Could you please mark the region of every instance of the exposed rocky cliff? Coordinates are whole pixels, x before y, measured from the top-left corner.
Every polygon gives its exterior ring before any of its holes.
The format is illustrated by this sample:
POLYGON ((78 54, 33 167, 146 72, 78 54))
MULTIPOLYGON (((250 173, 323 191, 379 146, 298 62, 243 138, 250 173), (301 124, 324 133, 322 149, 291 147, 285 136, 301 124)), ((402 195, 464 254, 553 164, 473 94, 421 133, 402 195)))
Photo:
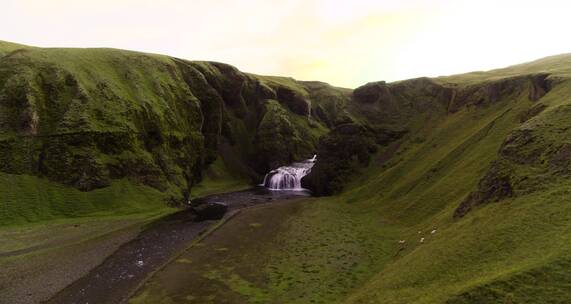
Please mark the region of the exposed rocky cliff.
MULTIPOLYGON (((33 49, 13 50, 0 59, 0 172, 38 176, 86 191, 106 187, 114 180, 126 178, 172 194, 174 202, 182 202, 194 184, 201 180, 201 172, 220 155, 220 142, 228 142, 226 153, 236 154, 249 170, 238 174, 248 175, 255 181, 270 168, 306 157, 315 151, 318 137, 327 131, 328 120, 336 115, 319 107, 319 100, 310 98, 312 87, 286 78, 260 77, 243 73, 231 66, 219 63, 191 62, 169 57, 106 49, 33 49), (310 115, 313 110, 319 112, 324 119, 310 115)), ((319 88, 335 92, 343 90, 324 85, 319 88)), ((332 109, 345 106, 343 100, 332 109)))
MULTIPOLYGON (((348 136, 341 136, 342 132, 332 132, 325 137, 319 146, 320 158, 312 173, 305 178, 304 184, 314 190, 316 195, 328 195, 339 192, 350 176, 368 163, 362 151, 372 154, 376 149, 365 143, 371 139, 376 145, 385 146, 402 138, 406 133, 411 134, 403 140, 412 140, 428 125, 435 125, 459 111, 470 111, 475 109, 488 107, 496 103, 518 99, 523 93, 529 101, 537 101, 551 89, 551 82, 546 73, 539 73, 481 81, 470 84, 443 81, 436 79, 422 78, 407 80, 389 84, 382 82, 369 83, 354 90, 349 106, 352 123, 358 123, 366 132, 354 132, 348 136), (349 166, 349 161, 353 157, 362 160, 349 166), (345 151, 350 151, 348 156, 345 151)), ((544 109, 539 105, 521 114, 522 120, 526 120, 544 109)), ((490 181, 490 187, 500 187, 498 194, 509 191, 502 188, 500 181, 490 181)))

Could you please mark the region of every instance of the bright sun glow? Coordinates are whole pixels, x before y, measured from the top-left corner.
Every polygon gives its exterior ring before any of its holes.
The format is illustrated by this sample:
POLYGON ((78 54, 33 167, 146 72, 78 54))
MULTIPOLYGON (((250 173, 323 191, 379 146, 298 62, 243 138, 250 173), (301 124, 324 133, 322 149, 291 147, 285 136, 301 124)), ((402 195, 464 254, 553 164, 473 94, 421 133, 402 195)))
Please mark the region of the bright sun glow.
POLYGON ((571 29, 571 19, 567 16, 571 8, 567 1, 548 0, 540 1, 443 0, 425 1, 416 0, 394 1, 354 0, 350 1, 300 0, 287 1, 267 0, 218 0, 168 1, 102 0, 93 1, 59 0, 3 0, 0 16, 0 39, 27 44, 42 46, 88 47, 103 46, 167 54, 192 60, 212 60, 230 63, 245 71, 261 74, 285 75, 304 80, 321 80, 340 86, 355 87, 369 81, 384 80, 391 81, 422 76, 435 76, 495 68, 571 51, 571 40, 566 37, 566 30, 571 29))

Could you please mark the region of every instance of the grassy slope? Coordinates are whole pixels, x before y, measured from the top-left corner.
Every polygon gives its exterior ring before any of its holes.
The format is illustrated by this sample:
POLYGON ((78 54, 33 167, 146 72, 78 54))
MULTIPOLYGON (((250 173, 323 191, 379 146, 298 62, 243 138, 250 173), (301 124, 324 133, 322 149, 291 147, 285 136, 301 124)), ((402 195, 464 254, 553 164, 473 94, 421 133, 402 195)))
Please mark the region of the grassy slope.
POLYGON ((191 197, 195 198, 205 196, 212 194, 219 193, 242 190, 251 187, 247 178, 234 174, 230 171, 222 158, 218 158, 215 162, 208 167, 204 173, 204 179, 198 184, 192 188, 191 197))
MULTIPOLYGON (((489 205, 477 210, 460 220, 453 220, 452 213, 464 197, 473 189, 491 161, 495 159, 500 145, 509 132, 519 125, 517 115, 531 105, 523 96, 520 100, 505 100, 490 108, 481 111, 458 113, 448 118, 418 147, 412 147, 397 158, 398 164, 380 173, 374 169, 357 189, 343 195, 357 206, 377 211, 381 216, 408 226, 397 237, 408 241, 408 248, 398 257, 389 263, 363 287, 356 290, 348 299, 348 303, 442 303, 448 301, 455 303, 539 303, 545 301, 563 303, 569 300, 571 276, 563 270, 570 257, 571 247, 568 242, 571 232, 569 224, 571 217, 568 195, 571 184, 568 180, 562 180, 549 186, 548 190, 489 205), (434 228, 438 230, 434 235, 425 233, 434 228), (419 237, 427 237, 424 244, 419 243, 419 237), (388 189, 379 194, 377 189, 388 189)), ((541 71, 554 72, 556 77, 567 77, 569 63, 558 70, 552 65, 540 61, 478 75, 481 80, 541 71)), ((557 85, 541 102, 554 108, 569 103, 568 95, 571 90, 571 85, 568 81, 557 85)), ((445 79, 450 82, 475 83, 475 73, 445 79)), ((556 58, 559 62, 568 63, 570 56, 556 58)), ((549 119, 548 115, 539 115, 535 120, 549 119)))
POLYGON ((536 73, 549 73, 559 77, 567 78, 571 76, 571 54, 562 54, 539 59, 534 61, 489 71, 480 71, 457 75, 435 78, 445 82, 450 82, 466 84, 515 76, 536 73))
MULTIPOLYGON (((70 120, 69 124, 59 124, 57 132, 76 132, 82 130, 115 131, 136 130, 132 122, 126 118, 127 111, 147 107, 151 108, 164 119, 174 116, 169 107, 169 99, 176 99, 164 87, 173 87, 180 86, 179 79, 172 78, 168 69, 174 67, 174 63, 167 56, 112 49, 32 48, 23 55, 30 63, 27 68, 31 70, 36 69, 55 68, 72 74, 80 85, 95 102, 90 102, 87 108, 77 111, 68 111, 63 118, 70 120), (74 123, 79 120, 84 120, 80 130, 74 123), (104 89, 108 91, 104 94, 113 94, 111 99, 100 92, 104 89), (68 117, 73 114, 82 115, 82 117, 68 117), (65 126, 71 126, 75 129, 67 130, 65 126), (156 100, 163 100, 159 104, 156 100)), ((177 93, 188 93, 180 88, 177 93)), ((198 120, 190 122, 198 125, 198 120)), ((42 92, 44 88, 35 88, 42 92)))
MULTIPOLYGON (((165 66, 173 66, 167 56, 149 55, 126 51, 103 49, 51 49, 31 48, 23 55, 27 60, 24 66, 31 71, 36 67, 40 71, 47 66, 71 73, 94 100, 84 109, 67 110, 56 128, 45 128, 39 132, 48 134, 84 131, 109 132, 131 130, 136 128, 124 117, 127 111, 144 107, 153 107, 153 111, 171 118, 167 104, 158 104, 153 101, 164 97, 157 94, 159 86, 175 86, 176 82, 167 76, 165 66), (113 93, 115 98, 141 102, 127 105, 105 99, 95 93, 99 90, 95 85, 105 83, 113 93), (139 89, 135 92, 129 82, 134 82, 139 89), (72 126, 69 131, 66 126, 72 126)), ((14 225, 61 218, 127 214, 167 208, 164 202, 169 193, 163 193, 139 183, 133 183, 125 179, 114 181, 110 187, 86 192, 33 176, 1 173, 0 178, 0 225, 14 225)), ((2 50, 13 50, 21 47, 19 45, 3 42, 0 46, 2 50)), ((3 133, 8 137, 13 134, 3 133)), ((145 157, 150 157, 142 151, 145 157)))
POLYGON ((116 182, 109 187, 88 192, 83 192, 76 189, 51 182, 45 179, 23 175, 13 175, 1 173, 0 178, 0 225, 18 225, 61 218, 87 217, 96 216, 125 215, 156 210, 169 209, 163 202, 165 194, 146 186, 132 184, 125 180, 116 182))
MULTIPOLYGON (((0 81, 6 93, 0 105, 0 137, 0 163, 3 171, 17 174, 2 174, 1 178, 7 182, 0 183, 0 197, 5 197, 5 203, 0 204, 0 225, 17 224, 59 218, 119 212, 124 213, 138 212, 153 208, 163 208, 164 201, 173 197, 178 198, 185 183, 185 176, 196 175, 194 163, 201 157, 202 119, 205 109, 196 98, 203 98, 204 103, 214 103, 209 97, 220 94, 235 80, 223 66, 206 62, 187 63, 195 72, 190 89, 184 80, 181 61, 167 56, 112 49, 35 48, 0 41, 0 56, 21 48, 25 51, 2 58, 0 81), (112 178, 111 187, 86 193, 47 180, 65 181, 69 175, 81 175, 82 169, 71 163, 72 158, 92 161, 97 173, 87 172, 88 176, 109 176, 105 168, 111 166, 124 168, 135 176, 121 179, 112 178), (51 156, 68 152, 63 161, 55 159, 49 166, 56 178, 44 173, 38 174, 37 161, 46 143, 52 144, 59 150, 51 156), (160 185, 164 193, 155 193, 151 187, 141 185, 140 179, 160 185), (157 144, 148 138, 160 131, 163 143, 160 147, 146 148, 157 144), (83 142, 64 135, 86 132, 89 137, 83 142), (102 152, 99 145, 109 140, 112 144, 108 152, 102 152), (23 131, 19 129, 24 125, 32 125, 35 120, 39 124, 23 131), (77 90, 66 91, 71 84, 77 86, 77 90), (42 175, 48 178, 36 178, 29 175, 42 175), (113 152, 116 148, 124 149, 121 153, 113 152), (26 193, 18 198, 18 190, 26 193), (95 144, 88 141, 102 139, 95 144)), ((243 95, 230 98, 244 98, 245 109, 235 104, 226 106, 228 111, 221 116, 229 126, 236 146, 225 149, 213 166, 204 171, 205 179, 198 185, 193 185, 192 196, 197 196, 244 188, 251 184, 252 170, 244 158, 255 153, 257 119, 262 119, 264 112, 257 113, 258 90, 254 87, 258 82, 274 90, 281 87, 286 88, 305 98, 309 95, 305 87, 292 79, 248 75, 235 72, 247 80, 243 95)), ((293 152, 307 157, 320 136, 328 130, 321 122, 291 112, 285 102, 277 105, 297 131, 295 139, 301 147, 293 152)))
MULTIPOLYGON (((317 199, 307 203, 301 211, 281 225, 275 234, 261 239, 273 245, 264 248, 246 249, 218 256, 223 263, 208 263, 208 272, 201 277, 218 289, 209 295, 183 284, 184 293, 192 304, 196 292, 201 296, 197 302, 224 300, 257 303, 482 303, 567 303, 571 296, 571 276, 568 270, 571 253, 571 206, 569 202, 570 181, 558 178, 545 190, 486 205, 474 210, 462 219, 453 219, 453 213, 463 199, 475 188, 493 160, 497 159, 500 146, 506 137, 521 124, 519 116, 535 104, 527 99, 527 91, 505 98, 487 106, 465 109, 441 120, 428 123, 416 133, 403 140, 395 153, 380 151, 378 161, 374 162, 340 196, 317 199), (389 153, 393 156, 385 163, 382 153, 389 153), (247 266, 250 259, 258 261, 255 266, 247 266), (407 240, 404 246, 398 240, 407 240)), ((566 81, 568 64, 560 68, 538 62, 495 71, 455 76, 439 80, 461 86, 522 74, 548 71, 563 80, 540 101, 550 107, 534 119, 535 125, 552 122, 546 127, 557 128, 548 113, 570 103, 571 83, 566 81)), ((160 293, 165 303, 181 290, 174 287, 172 293, 160 293)), ((162 288, 158 279, 150 281, 152 288, 162 288)), ((556 57, 568 63, 570 56, 556 57)))
POLYGON ((1 57, 9 53, 19 49, 24 49, 31 48, 31 47, 24 45, 9 42, 0 40, 0 57, 1 57))

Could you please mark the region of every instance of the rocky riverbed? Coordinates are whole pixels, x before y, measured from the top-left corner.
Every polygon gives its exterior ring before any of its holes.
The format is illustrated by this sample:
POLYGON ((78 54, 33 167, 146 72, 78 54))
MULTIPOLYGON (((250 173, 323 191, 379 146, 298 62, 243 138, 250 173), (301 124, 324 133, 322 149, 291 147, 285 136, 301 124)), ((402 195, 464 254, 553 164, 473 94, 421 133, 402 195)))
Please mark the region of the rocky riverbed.
MULTIPOLYGON (((189 209, 185 209, 148 225, 135 239, 123 245, 98 266, 93 269, 86 275, 59 292, 45 303, 122 303, 155 271, 170 261, 171 258, 192 244, 192 242, 204 233, 217 222, 212 220, 202 221, 196 221, 196 215, 189 209)), ((228 207, 227 214, 231 214, 237 210, 257 205, 277 202, 310 195, 306 192, 300 191, 269 191, 263 188, 255 188, 249 190, 210 196, 193 201, 193 205, 214 202, 225 203, 228 207)))

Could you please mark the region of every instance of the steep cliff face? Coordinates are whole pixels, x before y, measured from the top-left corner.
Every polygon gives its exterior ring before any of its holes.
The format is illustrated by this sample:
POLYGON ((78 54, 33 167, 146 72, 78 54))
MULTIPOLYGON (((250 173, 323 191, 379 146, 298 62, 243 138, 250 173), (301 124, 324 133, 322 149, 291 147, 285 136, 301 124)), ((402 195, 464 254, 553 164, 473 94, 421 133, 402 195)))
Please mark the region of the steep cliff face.
POLYGON ((447 107, 454 93, 454 89, 439 84, 429 78, 420 78, 389 84, 382 82, 369 83, 354 90, 351 97, 345 121, 339 121, 332 132, 322 138, 318 147, 319 159, 312 171, 303 181, 304 185, 313 190, 315 195, 331 195, 342 191, 346 183, 361 169, 367 166, 372 155, 377 151, 379 146, 384 147, 400 139, 407 133, 417 133, 426 122, 442 119, 447 113, 447 107))
POLYGON ((453 96, 454 91, 452 88, 443 86, 428 78, 419 78, 388 84, 382 82, 370 83, 356 89, 353 95, 355 101, 363 106, 367 104, 358 111, 374 124, 394 124, 402 126, 408 125, 412 119, 424 114, 436 116, 440 116, 446 114, 446 110, 449 102, 453 96))
MULTIPOLYGON (((379 147, 385 147, 403 138, 402 142, 415 141, 429 133, 434 128, 459 112, 476 111, 520 99, 536 102, 552 89, 552 81, 547 73, 533 73, 471 82, 423 78, 407 80, 389 84, 382 82, 372 82, 354 90, 349 106, 350 121, 358 124, 369 130, 369 135, 355 135, 363 138, 372 137, 379 147)), ((305 178, 305 185, 313 189, 317 195, 328 195, 339 192, 350 177, 367 163, 345 165, 343 169, 335 170, 331 168, 345 163, 346 157, 341 156, 335 157, 336 151, 342 147, 353 146, 352 139, 341 140, 337 133, 333 132, 326 136, 319 149, 320 159, 311 174, 305 178), (334 146, 327 143, 333 142, 341 142, 334 146), (340 174, 324 173, 332 170, 340 174)), ((491 178, 488 184, 490 194, 483 197, 490 197, 472 200, 489 200, 493 197, 501 197, 510 196, 511 190, 503 177, 491 178)), ((545 109, 545 105, 539 103, 520 113, 520 119, 522 123, 535 116, 545 109)), ((378 149, 370 148, 371 154, 378 149)))
POLYGON ((331 195, 340 192, 358 168, 366 167, 369 163, 372 154, 377 151, 377 146, 375 142, 375 135, 372 131, 357 123, 345 123, 337 126, 320 140, 317 153, 319 156, 319 160, 312 169, 311 173, 302 179, 302 185, 312 190, 314 195, 320 196, 327 195, 331 195))
MULTIPOLYGON (((170 57, 107 49, 46 49, 13 47, 0 60, 0 173, 37 176, 84 191, 108 187, 115 180, 127 179, 169 194, 171 203, 181 203, 188 195, 191 187, 200 181, 202 171, 220 155, 234 154, 246 172, 236 172, 257 181, 268 169, 308 156, 316 150, 317 139, 328 130, 327 123, 335 114, 319 108, 325 119, 310 114, 320 104, 310 98, 311 88, 291 79, 244 74, 231 66, 219 63, 191 62, 170 57), (222 142, 227 143, 224 154, 220 151, 222 142)), ((343 91, 326 85, 326 91, 343 91)), ((342 99, 337 107, 345 107, 342 99)))
POLYGON ((498 79, 470 85, 454 91, 453 99, 451 98, 448 111, 454 113, 465 107, 473 107, 489 105, 511 96, 515 96, 524 91, 527 92, 527 96, 530 101, 537 101, 547 93, 551 88, 551 80, 548 79, 549 74, 543 73, 537 73, 539 74, 521 75, 498 79))
POLYGON ((41 176, 86 191, 108 186, 113 179, 129 178, 162 191, 174 187, 185 190, 198 174, 203 153, 204 137, 199 131, 204 120, 199 103, 187 87, 179 86, 180 73, 173 64, 164 58, 116 51, 98 50, 79 51, 63 50, 38 50, 16 51, 2 58, 0 66, 0 88, 1 169, 5 173, 41 176))

